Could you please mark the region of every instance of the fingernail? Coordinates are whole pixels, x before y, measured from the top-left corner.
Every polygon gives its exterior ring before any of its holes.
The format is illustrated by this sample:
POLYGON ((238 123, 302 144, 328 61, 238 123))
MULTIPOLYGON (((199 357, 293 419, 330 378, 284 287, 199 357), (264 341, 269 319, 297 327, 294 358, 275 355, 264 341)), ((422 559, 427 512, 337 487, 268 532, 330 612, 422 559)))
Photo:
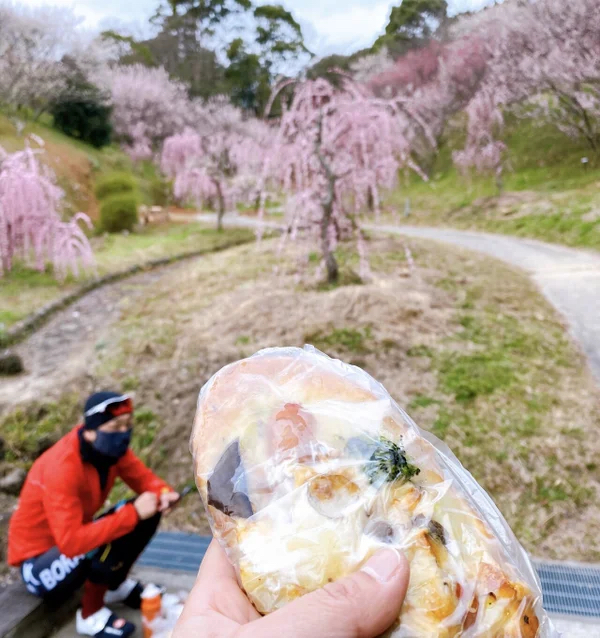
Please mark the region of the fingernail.
POLYGON ((385 583, 390 581, 397 571, 400 565, 401 559, 399 552, 393 549, 386 549, 378 552, 372 557, 367 562, 360 570, 365 572, 380 582, 385 583))

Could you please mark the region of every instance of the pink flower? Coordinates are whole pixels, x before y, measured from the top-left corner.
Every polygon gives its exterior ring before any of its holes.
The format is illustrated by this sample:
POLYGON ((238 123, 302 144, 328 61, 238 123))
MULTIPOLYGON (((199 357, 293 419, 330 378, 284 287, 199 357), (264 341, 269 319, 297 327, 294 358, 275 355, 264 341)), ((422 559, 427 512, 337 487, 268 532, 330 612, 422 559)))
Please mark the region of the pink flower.
POLYGON ((70 269, 75 276, 79 276, 79 263, 85 268, 93 268, 94 260, 90 243, 77 222, 82 221, 91 229, 91 221, 87 215, 79 213, 68 222, 62 222, 60 215, 64 193, 55 183, 54 177, 49 168, 41 165, 38 160, 39 151, 34 150, 27 144, 25 150, 9 154, 0 147, 0 273, 11 271, 15 257, 43 272, 47 263, 51 263, 57 278, 64 279, 70 269))

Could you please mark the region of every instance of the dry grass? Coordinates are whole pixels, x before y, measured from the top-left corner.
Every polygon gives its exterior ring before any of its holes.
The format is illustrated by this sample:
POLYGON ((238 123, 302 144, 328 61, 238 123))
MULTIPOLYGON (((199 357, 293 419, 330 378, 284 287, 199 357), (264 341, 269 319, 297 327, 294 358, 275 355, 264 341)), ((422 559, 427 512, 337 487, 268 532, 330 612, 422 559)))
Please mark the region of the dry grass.
MULTIPOLYGON (((163 279, 145 298, 127 307, 95 371, 98 385, 124 385, 135 390, 145 415, 138 429, 137 449, 175 484, 188 483, 192 478, 188 442, 199 387, 221 366, 265 346, 301 345, 308 340, 331 354, 360 365, 380 380, 421 425, 445 439, 470 471, 492 495, 528 550, 543 557, 600 560, 600 512, 597 506, 600 398, 581 354, 569 340, 557 316, 524 275, 490 259, 421 242, 410 242, 418 267, 416 275, 408 273, 401 240, 388 238, 375 240, 371 249, 376 276, 374 282, 319 291, 315 285, 299 285, 292 262, 277 275, 274 270, 275 257, 268 246, 246 246, 190 264, 184 280, 176 273, 163 279)), ((208 531, 199 503, 190 500, 171 523, 195 531, 208 531)), ((353 266, 354 258, 342 250, 340 257, 346 271, 353 266)))

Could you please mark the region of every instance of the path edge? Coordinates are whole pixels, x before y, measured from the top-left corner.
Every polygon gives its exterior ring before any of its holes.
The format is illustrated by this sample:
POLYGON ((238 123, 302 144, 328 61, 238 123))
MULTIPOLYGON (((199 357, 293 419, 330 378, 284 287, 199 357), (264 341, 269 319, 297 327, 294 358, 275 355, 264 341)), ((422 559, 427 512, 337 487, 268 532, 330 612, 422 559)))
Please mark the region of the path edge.
POLYGON ((222 245, 212 248, 208 248, 191 251, 148 261, 141 264, 137 264, 122 270, 107 274, 81 286, 75 290, 47 304, 38 310, 30 314, 3 333, 0 333, 0 348, 6 348, 19 344, 41 327, 60 311, 72 305, 87 294, 107 285, 130 277, 141 272, 146 272, 178 262, 208 254, 215 253, 256 241, 254 237, 245 239, 240 238, 226 242, 222 245))

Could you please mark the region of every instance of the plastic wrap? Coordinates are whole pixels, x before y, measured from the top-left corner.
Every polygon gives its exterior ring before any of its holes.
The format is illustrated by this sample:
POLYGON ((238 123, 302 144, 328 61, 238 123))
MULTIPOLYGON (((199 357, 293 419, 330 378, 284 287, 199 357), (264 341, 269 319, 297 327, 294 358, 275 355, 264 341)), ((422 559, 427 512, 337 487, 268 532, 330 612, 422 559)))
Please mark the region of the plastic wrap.
POLYGON ((399 620, 384 636, 398 638, 474 636, 528 638, 557 636, 542 608, 540 583, 528 557, 491 499, 442 442, 417 427, 380 384, 361 369, 332 359, 311 347, 263 350, 250 358, 224 367, 202 388, 191 441, 197 482, 215 537, 221 542, 238 573, 240 583, 259 612, 269 614, 302 595, 358 570, 379 548, 393 546, 404 552, 411 564, 410 586, 399 620))

